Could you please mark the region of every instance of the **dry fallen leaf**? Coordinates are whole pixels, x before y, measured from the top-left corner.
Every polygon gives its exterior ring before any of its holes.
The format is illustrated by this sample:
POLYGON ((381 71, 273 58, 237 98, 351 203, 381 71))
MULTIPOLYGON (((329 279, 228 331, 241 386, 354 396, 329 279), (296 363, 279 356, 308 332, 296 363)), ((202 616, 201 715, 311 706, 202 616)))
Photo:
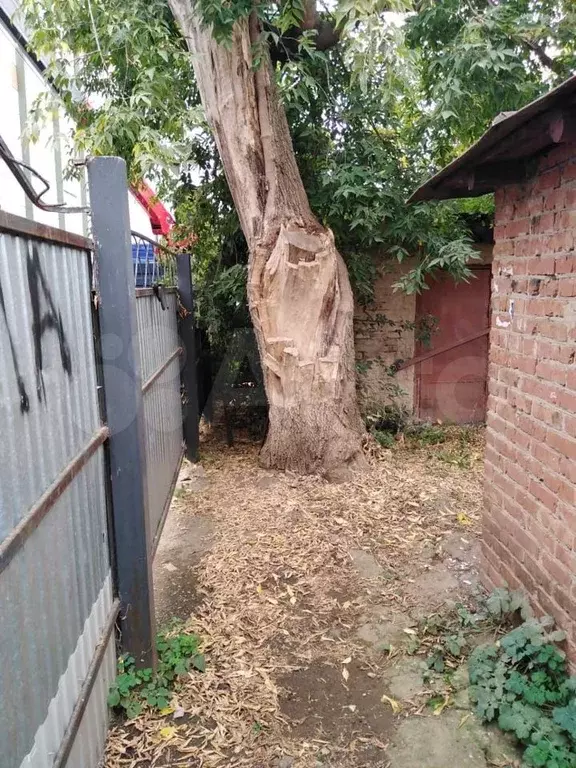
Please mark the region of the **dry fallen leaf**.
POLYGON ((384 694, 381 698, 382 703, 388 703, 390 706, 394 714, 398 714, 402 708, 400 703, 396 700, 384 694))
MULTIPOLYGON (((206 672, 191 671, 181 682, 169 722, 178 729, 174 736, 162 739, 158 730, 166 724, 150 709, 129 723, 112 726, 106 750, 105 768, 135 768, 164 764, 210 768, 258 768, 275 765, 279 755, 297 755, 298 765, 315 765, 320 742, 295 739, 281 702, 284 689, 299 694, 302 680, 321 682, 323 663, 330 665, 333 673, 348 666, 349 684, 342 675, 342 692, 353 685, 351 666, 341 663, 349 655, 374 684, 391 657, 403 652, 396 648, 363 666, 369 659, 352 638, 363 614, 369 614, 376 603, 393 613, 426 602, 415 583, 424 569, 423 551, 432 549, 456 531, 472 540, 481 513, 480 458, 473 472, 436 465, 431 452, 399 447, 383 456, 369 457, 369 468, 359 483, 329 484, 321 477, 274 473, 274 487, 263 489, 259 484, 258 446, 240 439, 231 449, 224 449, 217 440, 203 442, 208 487, 201 493, 177 501, 178 537, 194 541, 197 528, 208 524, 215 530, 199 564, 189 566, 190 577, 197 581, 199 599, 186 629, 201 636, 206 657, 206 672), (357 575, 349 556, 350 546, 364 548, 399 577, 395 582, 356 588, 357 575), (456 517, 462 511, 474 525, 463 526, 456 517), (180 706, 187 716, 177 718, 180 706), (289 585, 297 601, 292 605, 289 585)), ((368 742, 355 732, 345 734, 350 755, 368 742)), ((383 701, 382 708, 412 713, 412 703, 383 701)), ((338 711, 352 714, 352 704, 338 711)), ((171 575, 160 567, 161 579, 171 575)), ((354 726, 358 712, 348 719, 354 726)))
POLYGON ((441 704, 437 705, 434 709, 434 715, 437 716, 441 715, 446 706, 451 702, 449 694, 445 693, 444 696, 444 700, 441 704))
POLYGON ((164 740, 168 740, 172 738, 176 735, 177 731, 176 727, 172 726, 167 726, 160 729, 159 733, 160 737, 164 740))
POLYGON ((345 666, 342 670, 342 676, 346 682, 349 678, 349 672, 347 668, 345 666))

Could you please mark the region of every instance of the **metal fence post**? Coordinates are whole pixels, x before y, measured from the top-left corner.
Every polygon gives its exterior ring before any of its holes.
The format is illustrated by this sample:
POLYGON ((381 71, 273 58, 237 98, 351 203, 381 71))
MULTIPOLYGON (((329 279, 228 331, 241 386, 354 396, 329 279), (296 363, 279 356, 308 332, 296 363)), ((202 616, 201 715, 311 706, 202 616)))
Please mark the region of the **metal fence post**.
POLYGON ((177 259, 177 278, 179 297, 182 311, 179 317, 179 332, 184 348, 184 362, 181 373, 181 378, 184 391, 184 435, 186 446, 186 457, 192 462, 196 462, 198 458, 199 436, 198 392, 197 373, 197 363, 194 318, 194 304, 190 257, 190 254, 178 254, 177 259))
POLYGON ((88 162, 89 187, 98 281, 100 327, 102 343, 102 371, 107 425, 110 431, 109 452, 113 530, 112 535, 116 566, 116 587, 121 603, 120 618, 121 648, 135 657, 138 667, 149 667, 155 664, 154 636, 155 630, 151 560, 149 555, 148 508, 146 480, 145 430, 133 270, 132 265, 126 163, 118 157, 97 157, 88 162))

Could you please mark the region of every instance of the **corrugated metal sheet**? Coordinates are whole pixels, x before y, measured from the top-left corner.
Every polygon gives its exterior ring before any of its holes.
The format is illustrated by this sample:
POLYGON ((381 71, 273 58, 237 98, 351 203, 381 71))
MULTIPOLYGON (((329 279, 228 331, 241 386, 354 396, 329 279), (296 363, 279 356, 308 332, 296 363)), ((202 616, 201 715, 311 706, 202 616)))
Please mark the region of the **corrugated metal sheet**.
POLYGON ((109 641, 105 656, 94 685, 92 693, 70 755, 65 768, 85 768, 89 766, 99 766, 102 755, 102 746, 105 742, 108 728, 108 716, 107 698, 110 686, 116 675, 116 655, 115 638, 114 633, 109 641))
MULTIPOLYGON (((180 357, 175 357, 144 394, 144 410, 146 429, 146 447, 148 486, 150 546, 153 542, 169 496, 182 452, 183 435, 180 384, 180 357)), ((179 347, 177 323, 177 296, 173 291, 164 294, 165 310, 154 294, 137 291, 137 319, 139 334, 142 379, 144 383, 160 370, 179 347)))
POLYGON ((90 305, 90 281, 87 257, 82 251, 52 243, 30 240, 3 233, 0 237, 0 288, 4 300, 5 314, 0 310, 0 414, 4 437, 0 442, 0 542, 5 537, 70 460, 79 452, 100 425, 90 305), (21 378, 29 405, 28 411, 23 413, 17 375, 21 378))
MULTIPOLYGON (((112 599, 107 534, 103 451, 101 447, 72 481, 0 575, 0 691, 10 699, 1 701, 2 768, 48 765, 62 737, 112 599)), ((4 426, 0 446, 0 542, 4 540, 37 500, 100 427, 91 311, 90 277, 87 253, 74 248, 4 233, 0 235, 0 367, 0 417, 4 426)), ((102 709, 100 721, 93 726, 101 733, 102 709)))
MULTIPOLYGON (((52 768, 55 756, 58 752, 71 717, 90 663, 99 642, 112 607, 111 584, 111 575, 108 574, 69 659, 65 670, 59 679, 57 689, 46 710, 46 717, 36 732, 33 745, 21 764, 19 768, 52 768)), ((106 650, 106 655, 99 670, 85 711, 73 744, 72 753, 85 755, 87 759, 81 764, 83 768, 96 768, 103 752, 108 722, 106 695, 114 676, 114 658, 110 664, 110 645, 115 646, 113 634, 106 650)), ((67 768, 72 764, 68 761, 67 768)))

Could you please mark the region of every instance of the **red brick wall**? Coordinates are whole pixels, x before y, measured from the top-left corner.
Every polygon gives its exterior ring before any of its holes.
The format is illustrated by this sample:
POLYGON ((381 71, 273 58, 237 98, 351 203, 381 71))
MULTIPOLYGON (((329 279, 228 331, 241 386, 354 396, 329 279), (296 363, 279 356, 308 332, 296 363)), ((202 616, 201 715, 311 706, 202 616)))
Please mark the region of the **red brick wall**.
POLYGON ((576 662, 576 252, 576 146, 554 150, 540 162, 538 173, 529 183, 506 187, 497 192, 493 278, 486 469, 486 507, 484 533, 485 577, 488 584, 507 584, 528 591, 538 612, 551 614, 568 633, 570 657, 576 662))
POLYGON ((356 307, 354 322, 356 360, 362 365, 357 378, 359 399, 362 410, 369 411, 391 403, 391 385, 397 385, 402 392, 394 399, 411 411, 413 407, 414 381, 414 367, 407 368, 390 379, 386 370, 398 359, 409 360, 414 354, 415 342, 413 330, 403 327, 402 323, 415 323, 416 301, 415 296, 395 291, 392 286, 415 264, 411 261, 401 265, 389 259, 380 266, 379 272, 374 288, 374 302, 366 312, 360 305, 356 307), (380 324, 373 321, 380 314, 393 321, 394 325, 380 324))

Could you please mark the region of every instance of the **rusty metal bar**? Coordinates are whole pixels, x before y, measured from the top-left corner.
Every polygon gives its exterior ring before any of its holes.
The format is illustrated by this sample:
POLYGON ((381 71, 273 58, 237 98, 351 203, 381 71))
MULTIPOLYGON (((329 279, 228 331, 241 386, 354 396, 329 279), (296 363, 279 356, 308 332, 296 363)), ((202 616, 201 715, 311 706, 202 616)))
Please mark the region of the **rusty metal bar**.
POLYGON ((0 135, 0 158, 4 161, 29 200, 36 206, 42 210, 49 212, 60 212, 65 210, 69 213, 82 213, 86 212, 86 207, 69 207, 63 202, 52 204, 46 203, 41 199, 50 189, 50 184, 37 170, 25 162, 16 159, 0 135), (31 182, 22 169, 27 171, 44 185, 44 189, 40 192, 36 192, 31 182))
POLYGON ((149 237, 143 234, 133 230, 130 231, 131 236, 142 240, 165 252, 174 257, 179 256, 179 251, 174 250, 174 249, 164 245, 149 237))
POLYGON ((142 393, 144 394, 151 388, 154 383, 177 357, 183 353, 183 349, 179 346, 166 360, 149 378, 142 386, 142 393))
MULTIPOLYGON (((143 297, 155 295, 155 290, 152 286, 148 288, 135 288, 135 294, 137 299, 143 297)), ((167 287, 161 286, 162 291, 166 294, 176 293, 176 287, 167 287)))
POLYGON ((453 342, 440 348, 410 359, 410 360, 404 362, 396 368, 396 372, 421 363, 436 356, 468 343, 489 334, 490 328, 486 328, 480 332, 477 332, 455 342, 453 342))
POLYGON ((86 251, 92 250, 93 244, 91 240, 80 235, 75 234, 34 221, 0 210, 0 232, 4 232, 16 235, 22 235, 41 240, 56 243, 86 251))
POLYGON ((101 427, 93 436, 81 452, 74 457, 32 507, 26 516, 17 525, 0 545, 0 574, 7 567, 13 558, 74 479, 108 437, 110 432, 107 427, 101 427))
POLYGON ((117 597, 113 603, 102 632, 101 638, 96 648, 81 688, 69 722, 58 751, 52 764, 52 768, 64 768, 68 760, 94 685, 107 650, 111 635, 114 629, 120 606, 120 602, 117 597))

